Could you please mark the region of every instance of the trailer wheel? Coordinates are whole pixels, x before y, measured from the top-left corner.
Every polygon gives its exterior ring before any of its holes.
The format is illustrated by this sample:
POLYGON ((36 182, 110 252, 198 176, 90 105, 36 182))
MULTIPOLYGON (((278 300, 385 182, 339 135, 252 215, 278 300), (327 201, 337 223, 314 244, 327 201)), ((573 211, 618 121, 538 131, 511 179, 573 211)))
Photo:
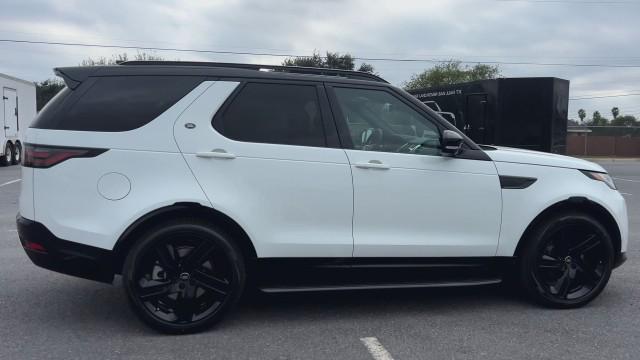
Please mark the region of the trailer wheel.
POLYGON ((16 142, 14 146, 14 148, 12 160, 12 164, 17 165, 21 163, 22 157, 22 151, 21 144, 20 142, 16 142))
POLYGON ((0 156, 0 166, 6 166, 11 165, 13 157, 13 147, 12 147, 10 142, 5 143, 4 152, 1 158, 0 156))

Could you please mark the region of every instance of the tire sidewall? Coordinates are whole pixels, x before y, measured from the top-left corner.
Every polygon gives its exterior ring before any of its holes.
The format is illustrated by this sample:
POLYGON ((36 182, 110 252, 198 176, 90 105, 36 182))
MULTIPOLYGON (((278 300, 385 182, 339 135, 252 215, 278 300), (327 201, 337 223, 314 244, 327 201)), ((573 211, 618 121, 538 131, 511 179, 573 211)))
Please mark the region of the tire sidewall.
POLYGON ((8 166, 11 165, 13 158, 13 148, 9 142, 7 142, 4 146, 4 152, 2 156, 1 158, 0 156, 0 165, 4 166, 8 166))
POLYGON ((15 165, 20 164, 22 160, 21 145, 20 143, 16 143, 13 150, 12 163, 15 165))
POLYGON ((244 262, 241 252, 238 248, 223 231, 209 225, 201 223, 178 222, 168 225, 153 229, 140 238, 127 255, 123 268, 122 277, 124 289, 130 304, 138 316, 146 323, 152 327, 163 332, 177 334, 193 333, 209 327, 220 321, 237 303, 244 289, 246 278, 244 262), (189 324, 176 324, 164 321, 153 316, 135 294, 134 290, 135 282, 133 278, 140 255, 145 253, 151 247, 171 233, 184 230, 197 231, 207 236, 208 240, 213 242, 218 249, 222 250, 229 261, 231 268, 232 284, 235 284, 227 297, 215 312, 204 318, 189 324))
POLYGON ((583 306, 588 303, 600 294, 606 286, 611 275, 614 257, 614 249, 611 237, 605 228, 599 222, 589 215, 571 212, 562 214, 554 217, 538 225, 529 238, 520 260, 520 269, 521 283, 528 294, 539 303, 548 306, 559 308, 571 308, 583 306), (576 299, 556 299, 541 293, 538 288, 532 274, 539 253, 546 243, 547 236, 554 233, 558 228, 571 224, 590 224, 602 239, 608 259, 604 271, 602 278, 596 287, 588 294, 576 299))

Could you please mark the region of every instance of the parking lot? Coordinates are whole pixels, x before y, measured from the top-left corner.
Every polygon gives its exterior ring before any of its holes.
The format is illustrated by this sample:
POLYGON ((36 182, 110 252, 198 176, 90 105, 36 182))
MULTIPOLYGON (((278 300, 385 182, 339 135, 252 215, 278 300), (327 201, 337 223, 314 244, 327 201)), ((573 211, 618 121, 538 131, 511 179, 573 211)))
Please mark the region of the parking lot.
MULTIPOLYGON (((0 359, 81 359, 85 358, 182 359, 373 359, 362 339, 375 337, 394 359, 636 359, 640 350, 640 287, 638 245, 640 230, 640 161, 606 161, 601 164, 610 171, 628 204, 631 230, 627 264, 615 271, 605 292, 585 308, 573 310, 551 310, 532 305, 500 287, 454 289, 279 295, 272 295, 244 301, 228 319, 211 330, 196 335, 172 336, 161 335, 143 326, 128 308, 118 278, 112 286, 66 276, 38 268, 30 262, 19 245, 15 224, 20 183, 20 167, 0 168, 0 340, 0 359)), ((378 359, 390 358, 383 353, 378 359)))

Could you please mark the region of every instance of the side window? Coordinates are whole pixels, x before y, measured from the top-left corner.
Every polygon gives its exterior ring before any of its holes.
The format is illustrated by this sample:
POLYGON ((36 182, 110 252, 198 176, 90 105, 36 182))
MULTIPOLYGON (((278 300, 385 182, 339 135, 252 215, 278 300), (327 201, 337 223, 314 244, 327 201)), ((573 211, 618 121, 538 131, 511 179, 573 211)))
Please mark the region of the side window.
POLYGON ((228 138, 239 141, 291 145, 324 147, 326 144, 317 91, 315 85, 301 85, 258 83, 249 83, 242 88, 222 115, 214 118, 213 124, 215 129, 228 138))
POLYGON ((334 91, 347 126, 355 149, 359 150, 436 155, 440 155, 440 137, 438 127, 419 113, 386 91, 335 87, 334 91))
POLYGON ((182 76, 115 76, 97 78, 93 84, 82 84, 79 89, 72 91, 66 88, 45 107, 31 125, 32 128, 65 130, 110 132, 129 131, 145 125, 153 120, 173 105, 193 89, 202 81, 202 77, 182 76), (74 92, 79 91, 85 86, 90 86, 78 100, 70 98, 74 92))

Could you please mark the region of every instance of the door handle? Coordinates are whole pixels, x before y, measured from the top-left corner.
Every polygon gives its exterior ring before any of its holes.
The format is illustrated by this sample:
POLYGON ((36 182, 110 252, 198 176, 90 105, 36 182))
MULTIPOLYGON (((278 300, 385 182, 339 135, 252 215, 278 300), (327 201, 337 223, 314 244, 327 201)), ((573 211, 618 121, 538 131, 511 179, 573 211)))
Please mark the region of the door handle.
POLYGON ((357 163, 353 164, 358 168, 369 169, 376 169, 387 170, 391 167, 387 165, 378 160, 371 160, 365 163, 357 163))
POLYGON ((214 150, 206 152, 197 152, 196 155, 197 157, 206 158, 211 158, 228 159, 232 159, 236 158, 236 154, 229 153, 222 149, 214 149, 214 150))

